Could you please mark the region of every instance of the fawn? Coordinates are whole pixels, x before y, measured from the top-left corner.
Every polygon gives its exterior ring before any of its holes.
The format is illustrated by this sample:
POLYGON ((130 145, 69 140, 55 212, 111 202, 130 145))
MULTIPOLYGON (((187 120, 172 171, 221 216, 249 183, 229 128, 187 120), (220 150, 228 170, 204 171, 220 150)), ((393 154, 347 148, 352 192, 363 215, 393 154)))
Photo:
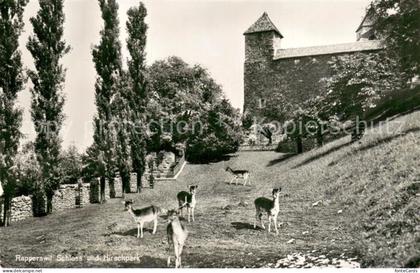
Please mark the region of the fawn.
POLYGON ((125 208, 132 216, 137 224, 138 230, 137 234, 137 238, 141 237, 142 239, 143 237, 143 227, 144 223, 150 222, 152 221, 154 222, 154 226, 152 234, 156 233, 158 218, 161 212, 160 208, 153 205, 140 209, 134 209, 132 208, 133 200, 129 200, 125 202, 125 208))
POLYGON ((182 191, 177 194, 177 198, 181 215, 182 217, 183 215, 183 208, 186 207, 187 209, 188 218, 188 222, 190 222, 190 216, 192 216, 192 221, 194 222, 195 220, 194 216, 194 212, 196 204, 196 191, 198 187, 198 185, 192 186, 194 185, 189 185, 188 187, 189 189, 189 193, 185 191, 182 191))
POLYGON ((268 232, 271 232, 271 221, 273 221, 276 233, 277 235, 278 233, 277 222, 277 218, 279 211, 279 200, 281 188, 277 188, 272 189, 272 195, 273 199, 271 200, 267 198, 263 197, 256 198, 254 202, 256 210, 256 219, 254 223, 254 228, 256 228, 256 222, 259 221, 263 229, 265 229, 264 223, 262 221, 262 217, 263 213, 267 213, 269 222, 268 232))
POLYGON ((249 179, 250 173, 248 170, 233 170, 232 168, 228 167, 225 170, 225 171, 230 172, 233 176, 233 177, 229 183, 230 185, 235 179, 236 181, 236 186, 238 183, 238 179, 241 178, 244 180, 244 184, 243 185, 245 186, 249 179))
MULTIPOLYGON (((169 223, 167 227, 168 245, 169 243, 168 252, 170 253, 171 249, 171 245, 173 247, 175 255, 175 268, 181 267, 181 256, 183 249, 185 241, 188 235, 188 231, 182 224, 179 219, 177 210, 170 210, 168 213, 168 221, 169 223)), ((167 263, 168 268, 171 262, 171 255, 169 254, 168 258, 167 263)))

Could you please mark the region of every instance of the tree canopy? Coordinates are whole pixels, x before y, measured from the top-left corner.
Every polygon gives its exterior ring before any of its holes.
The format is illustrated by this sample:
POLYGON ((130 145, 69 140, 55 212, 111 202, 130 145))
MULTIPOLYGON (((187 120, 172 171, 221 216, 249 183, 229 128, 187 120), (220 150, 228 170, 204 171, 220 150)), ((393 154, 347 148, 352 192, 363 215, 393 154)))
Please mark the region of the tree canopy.
POLYGON ((181 143, 186 145, 186 154, 190 159, 213 158, 228 153, 236 151, 239 145, 240 119, 238 113, 223 96, 222 89, 210 76, 206 69, 198 65, 190 66, 178 57, 171 57, 165 60, 156 62, 148 68, 148 77, 150 97, 148 121, 150 138, 149 145, 149 150, 170 149, 175 149, 175 145, 181 143))

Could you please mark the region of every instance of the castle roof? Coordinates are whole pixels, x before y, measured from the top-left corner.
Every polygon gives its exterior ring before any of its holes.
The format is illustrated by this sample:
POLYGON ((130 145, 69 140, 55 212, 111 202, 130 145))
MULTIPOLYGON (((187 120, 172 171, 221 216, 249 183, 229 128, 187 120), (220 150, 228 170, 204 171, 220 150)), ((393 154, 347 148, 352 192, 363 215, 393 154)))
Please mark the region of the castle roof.
POLYGON ((371 7, 370 7, 365 14, 365 15, 362 20, 360 24, 356 30, 357 33, 361 28, 366 26, 370 27, 373 26, 375 19, 375 12, 373 8, 371 7))
POLYGON ((292 58, 311 56, 324 55, 347 53, 358 52, 379 50, 383 48, 382 42, 378 40, 368 40, 366 41, 361 41, 349 43, 337 44, 320 46, 306 47, 299 48, 279 49, 275 52, 274 60, 292 58))
POLYGON ((283 38, 282 34, 279 31, 273 23, 266 12, 264 12, 262 16, 252 25, 244 32, 244 36, 245 35, 253 33, 262 32, 273 31, 280 35, 281 38, 283 38))

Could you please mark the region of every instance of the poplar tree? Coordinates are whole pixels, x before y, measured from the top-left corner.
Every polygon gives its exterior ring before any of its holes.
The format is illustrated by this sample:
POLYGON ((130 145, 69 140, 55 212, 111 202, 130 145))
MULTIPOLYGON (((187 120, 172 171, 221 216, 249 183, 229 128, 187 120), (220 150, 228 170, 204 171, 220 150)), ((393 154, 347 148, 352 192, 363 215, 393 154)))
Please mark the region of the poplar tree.
POLYGON ((66 43, 63 37, 65 16, 63 10, 64 0, 40 0, 38 12, 36 16, 31 18, 30 21, 33 27, 33 34, 29 39, 27 46, 34 60, 35 69, 28 72, 33 85, 31 89, 32 97, 31 114, 35 127, 36 136, 35 143, 35 152, 39 163, 41 167, 42 177, 41 186, 47 197, 47 213, 52 213, 52 197, 60 182, 59 165, 59 159, 62 139, 58 136, 64 120, 63 107, 65 100, 62 90, 63 90, 65 79, 65 70, 60 62, 64 55, 70 51, 70 47, 66 43))
POLYGON ((24 88, 25 79, 22 67, 21 54, 18 40, 24 26, 23 19, 22 21, 24 9, 29 0, 2 0, 0 7, 0 182, 4 192, 4 208, 2 218, 5 225, 9 224, 8 216, 10 211, 11 199, 14 193, 16 176, 14 172, 15 162, 15 156, 17 152, 21 135, 19 128, 22 122, 22 110, 15 106, 18 93, 24 88))
MULTIPOLYGON (((116 170, 115 157, 115 144, 116 140, 115 133, 112 128, 113 115, 112 112, 112 101, 117 91, 119 81, 122 73, 121 52, 121 46, 119 40, 119 32, 118 5, 116 0, 99 0, 99 4, 104 25, 100 33, 101 38, 99 44, 95 46, 92 51, 93 59, 98 76, 95 85, 95 94, 96 98, 97 114, 94 119, 94 145, 97 157, 97 161, 100 162, 101 168, 100 176, 101 192, 104 192, 106 178, 108 179, 110 190, 110 197, 115 197, 114 179, 116 170)), ((102 194, 102 203, 104 200, 102 194)))
POLYGON ((138 192, 141 191, 141 183, 145 168, 146 143, 145 126, 145 111, 147 94, 146 89, 146 79, 145 75, 146 67, 145 60, 146 56, 145 52, 146 42, 146 34, 148 27, 144 20, 147 15, 147 10, 141 1, 139 6, 130 8, 127 13, 128 19, 126 26, 128 35, 127 46, 130 56, 128 63, 128 70, 131 82, 131 91, 129 97, 130 116, 131 122, 136 126, 132 126, 130 132, 130 140, 132 164, 133 171, 137 173, 137 186, 138 192))
POLYGON ((128 98, 130 90, 127 73, 123 72, 119 80, 116 94, 111 106, 113 111, 113 116, 112 129, 115 135, 115 162, 122 181, 122 190, 123 194, 126 192, 130 192, 130 172, 131 168, 130 145, 130 136, 129 132, 131 129, 131 125, 128 121, 130 116, 130 109, 128 103, 128 98))

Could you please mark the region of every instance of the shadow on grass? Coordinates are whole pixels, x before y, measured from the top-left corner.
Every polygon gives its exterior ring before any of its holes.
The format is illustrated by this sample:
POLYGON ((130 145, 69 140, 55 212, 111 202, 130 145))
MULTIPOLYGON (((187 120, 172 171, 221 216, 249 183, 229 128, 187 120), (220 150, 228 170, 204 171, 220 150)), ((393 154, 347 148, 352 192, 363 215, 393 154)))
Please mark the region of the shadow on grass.
POLYGON ((224 155, 214 158, 209 159, 205 158, 195 159, 187 159, 189 164, 204 164, 217 163, 223 161, 228 161, 232 158, 238 157, 238 154, 227 154, 229 155, 224 155))
POLYGON ((391 142, 393 140, 404 136, 410 133, 413 133, 420 132, 420 127, 415 127, 402 132, 398 134, 386 137, 370 143, 352 151, 352 153, 348 154, 347 154, 336 160, 329 163, 328 166, 332 166, 337 164, 339 162, 345 158, 349 156, 353 156, 358 153, 363 152, 380 145, 391 142))
POLYGON ((278 158, 270 161, 269 162, 267 165, 267 167, 271 167, 272 166, 280 163, 285 161, 290 158, 296 156, 296 154, 285 154, 278 158))
MULTIPOLYGON (((113 235, 128 236, 132 236, 137 237, 138 229, 136 228, 134 228, 132 229, 126 231, 116 232, 109 233, 113 235)), ((143 233, 150 233, 150 235, 153 231, 153 229, 149 228, 143 228, 143 233)))
POLYGON ((339 150, 348 146, 349 146, 355 142, 347 142, 340 145, 335 146, 330 149, 318 154, 316 154, 293 167, 292 169, 296 169, 303 166, 308 164, 312 162, 328 155, 339 150))
MULTIPOLYGON (((155 257, 147 256, 141 256, 139 262, 127 263, 128 262, 119 263, 117 264, 121 267, 126 268, 167 268, 167 260, 165 259, 155 257)), ((174 258, 172 258, 172 264, 170 265, 174 265, 174 258)))
POLYGON ((252 186, 249 181, 245 184, 247 185, 244 185, 244 181, 243 179, 239 179, 237 184, 235 181, 235 179, 231 184, 229 181, 225 181, 223 182, 227 185, 236 186, 247 187, 252 186))
POLYGON ((253 224, 241 222, 232 222, 231 224, 235 229, 240 230, 246 229, 251 230, 262 230, 262 228, 258 226, 255 228, 254 228, 253 224))

